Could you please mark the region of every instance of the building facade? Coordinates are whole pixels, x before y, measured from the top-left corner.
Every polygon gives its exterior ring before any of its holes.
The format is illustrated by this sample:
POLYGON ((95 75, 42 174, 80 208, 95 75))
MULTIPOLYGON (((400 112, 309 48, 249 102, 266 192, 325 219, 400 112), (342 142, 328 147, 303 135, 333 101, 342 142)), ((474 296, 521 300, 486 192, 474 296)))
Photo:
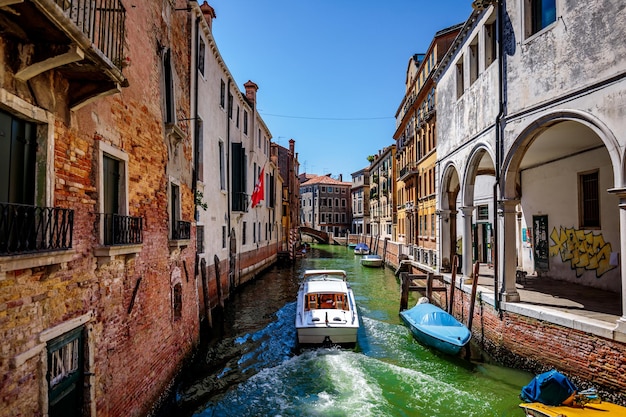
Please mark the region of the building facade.
POLYGON ((396 197, 396 144, 387 147, 377 153, 374 157, 369 168, 370 182, 370 196, 369 200, 370 222, 372 235, 384 240, 388 238, 395 241, 397 240, 397 209, 395 201, 396 197))
POLYGON ((211 322, 211 309, 223 305, 224 301, 237 286, 251 279, 274 262, 286 236, 282 226, 283 208, 282 194, 283 180, 278 167, 278 158, 272 158, 271 133, 257 111, 257 85, 251 81, 245 82, 243 91, 239 89, 220 54, 212 34, 212 26, 215 13, 207 3, 190 3, 194 14, 194 32, 191 36, 195 58, 191 67, 196 69, 194 95, 194 118, 196 197, 199 207, 197 214, 199 271, 201 280, 198 290, 202 297, 204 316, 211 322))
POLYGON ((352 216, 352 222, 351 233, 360 235, 364 234, 368 235, 371 234, 369 204, 369 166, 351 174, 352 178, 351 196, 352 216))
POLYGON ((588 5, 565 2, 504 2, 499 9, 495 2, 475 2, 475 8, 437 72, 437 112, 439 116, 437 135, 438 140, 440 237, 441 259, 451 258, 460 245, 463 275, 470 276, 473 260, 481 258, 480 245, 490 243, 494 266, 494 299, 489 302, 504 323, 523 322, 517 314, 525 314, 525 324, 516 331, 500 325, 497 340, 510 351, 564 371, 623 393, 620 359, 625 352, 626 268, 620 258, 626 247, 626 182, 624 165, 626 141, 622 109, 626 108, 626 64, 623 41, 626 11, 618 0, 608 0, 588 5), (572 314, 564 316, 543 308, 526 307, 521 300, 516 278, 518 270, 561 281, 563 285, 577 284, 618 294, 617 301, 606 300, 623 312, 615 324, 572 314), (546 348, 545 333, 567 338, 575 347, 588 343, 606 350, 607 362, 594 367, 583 349, 567 349, 565 362, 560 356, 564 352, 546 348), (479 224, 481 220, 492 224, 491 232, 479 224), (491 233, 490 241, 480 234, 491 233))
POLYGON ((350 230, 351 222, 351 183, 333 178, 329 175, 318 176, 304 175, 300 179, 300 225, 325 232, 336 237, 347 236, 350 230), (303 178, 308 178, 304 182, 303 178))
POLYGON ((293 256, 291 249, 294 248, 298 240, 299 216, 300 191, 298 154, 295 151, 295 140, 289 139, 289 149, 276 144, 272 143, 273 154, 277 159, 283 184, 282 191, 282 235, 281 250, 289 252, 293 256))
POLYGON ((3 30, 0 36, 2 75, 0 82, 0 166, 0 296, 2 337, 0 415, 97 416, 143 416, 162 392, 199 339, 198 310, 194 273, 195 251, 193 187, 191 173, 193 145, 190 138, 189 46, 190 32, 187 14, 175 10, 186 6, 186 1, 138 1, 130 8, 127 2, 113 1, 104 10, 88 3, 75 1, 29 0, 0 7, 3 30), (93 22, 94 28, 83 25, 86 18, 93 22))
POLYGON ((425 54, 415 54, 409 61, 406 77, 406 94, 396 113, 396 130, 394 134, 396 141, 396 157, 398 161, 398 240, 405 245, 405 253, 416 262, 431 267, 438 265, 436 235, 437 228, 436 205, 437 144, 436 137, 436 85, 432 76, 436 68, 459 32, 462 25, 458 25, 437 32, 425 54))

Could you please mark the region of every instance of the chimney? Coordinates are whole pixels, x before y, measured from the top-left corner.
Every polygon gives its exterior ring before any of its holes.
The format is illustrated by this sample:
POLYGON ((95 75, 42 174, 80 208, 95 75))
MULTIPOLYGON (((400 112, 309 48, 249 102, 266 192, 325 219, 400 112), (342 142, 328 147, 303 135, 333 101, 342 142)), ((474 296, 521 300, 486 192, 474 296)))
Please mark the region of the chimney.
POLYGON ((204 18, 208 25, 211 30, 212 30, 212 20, 217 17, 216 16, 214 9, 205 1, 200 7, 201 10, 204 16, 204 18))
POLYGON ((342 174, 339 174, 339 181, 343 182, 342 178, 342 174))
POLYGON ((256 94, 258 90, 258 85, 253 82, 250 80, 244 84, 247 99, 251 102, 254 107, 256 104, 256 94))
POLYGON ((289 141, 289 150, 291 155, 294 155, 295 147, 295 140, 291 139, 289 141))

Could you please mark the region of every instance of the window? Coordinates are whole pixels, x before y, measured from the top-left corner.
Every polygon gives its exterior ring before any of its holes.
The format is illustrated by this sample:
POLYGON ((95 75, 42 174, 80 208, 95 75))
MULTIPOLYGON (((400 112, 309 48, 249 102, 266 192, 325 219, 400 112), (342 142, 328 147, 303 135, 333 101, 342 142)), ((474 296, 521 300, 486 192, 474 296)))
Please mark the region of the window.
POLYGON ((430 229, 431 233, 430 234, 431 238, 434 238, 435 236, 435 215, 436 214, 432 213, 430 215, 431 220, 431 224, 430 229))
POLYGON ((248 114, 247 110, 244 110, 243 123, 243 132, 246 136, 248 133, 248 114))
POLYGON ((225 249, 226 247, 226 239, 227 235, 226 230, 226 226, 222 226, 222 249, 225 249))
POLYGON ((142 243, 143 221, 141 217, 128 217, 128 208, 127 186, 128 178, 128 154, 102 141, 98 141, 99 151, 98 189, 100 190, 99 197, 99 209, 101 214, 101 236, 104 246, 136 244, 142 243))
POLYGON ((579 222, 581 228, 600 228, 600 212, 599 189, 599 175, 598 171, 579 174, 579 222))
POLYGON ((180 239, 179 221, 181 220, 180 207, 180 188, 178 184, 171 182, 170 185, 170 214, 171 236, 172 239, 180 239))
POLYGON ((457 98, 459 98, 463 95, 464 91, 464 78, 463 57, 462 55, 456 65, 456 70, 457 92, 457 98))
POLYGON ((252 228, 253 230, 253 243, 256 243, 256 227, 254 223, 252 228))
POLYGON ((223 109, 225 106, 225 92, 226 88, 225 83, 222 79, 221 81, 220 92, 220 107, 223 109))
POLYGON ((35 205, 37 144, 36 133, 36 125, 13 117, 7 113, 0 112, 0 130, 3 134, 0 137, 0 202, 6 203, 35 205))
POLYGON ((205 66, 205 44, 203 39, 199 36, 198 55, 197 59, 199 72, 204 76, 205 66))
POLYGON ((495 22, 491 22, 484 26, 484 34, 485 56, 485 68, 489 67, 495 60, 497 55, 496 28, 495 22))
POLYGON ((242 245, 245 245, 246 243, 246 235, 247 223, 245 220, 242 224, 242 245))
POLYGON ((539 32, 556 21, 556 0, 525 0, 524 20, 526 37, 529 37, 539 32))
POLYGON ((50 340, 47 344, 47 363, 48 405, 48 415, 52 416, 59 415, 74 415, 73 410, 81 410, 83 406, 84 369, 84 349, 83 328, 79 327, 57 338, 50 340))
POLYGON ((236 118, 236 127, 239 128, 240 124, 240 107, 241 106, 237 105, 236 118))
POLYGON ((241 143, 231 143, 231 150, 232 160, 231 167, 232 189, 232 207, 233 211, 247 211, 248 205, 247 192, 247 155, 241 143))
POLYGON ((163 56, 163 65, 164 93, 165 107, 164 122, 167 124, 175 124, 176 120, 175 100, 174 91, 174 82, 172 70, 171 53, 171 49, 165 49, 163 56))
POLYGON ((172 299, 173 315, 174 319, 180 319, 182 316, 182 283, 177 283, 173 289, 172 299))
POLYGON ((198 253, 200 254, 204 253, 204 226, 202 225, 197 225, 196 228, 196 248, 198 253))
POLYGON ((477 220, 480 220, 485 221, 489 219, 489 206, 487 205, 479 205, 477 208, 477 220))
POLYGON ((469 46, 469 67, 470 85, 474 83, 477 79, 479 74, 479 70, 478 47, 478 39, 477 37, 472 40, 469 46))
POLYGON ((233 96, 229 91, 228 96, 228 116, 232 121, 233 115, 233 96))
POLYGON ((225 159, 224 142, 220 140, 218 143, 219 166, 220 174, 220 187, 221 191, 226 189, 225 180, 225 159))

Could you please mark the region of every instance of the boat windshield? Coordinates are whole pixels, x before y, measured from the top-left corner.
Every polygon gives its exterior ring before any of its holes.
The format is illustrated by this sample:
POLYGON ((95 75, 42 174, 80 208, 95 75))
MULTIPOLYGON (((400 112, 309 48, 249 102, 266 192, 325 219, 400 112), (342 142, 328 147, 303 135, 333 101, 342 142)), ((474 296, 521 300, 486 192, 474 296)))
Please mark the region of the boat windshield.
POLYGON ((323 309, 328 309, 349 310, 349 306, 347 302, 347 298, 345 294, 341 293, 308 293, 307 296, 307 303, 305 307, 306 310, 323 309))

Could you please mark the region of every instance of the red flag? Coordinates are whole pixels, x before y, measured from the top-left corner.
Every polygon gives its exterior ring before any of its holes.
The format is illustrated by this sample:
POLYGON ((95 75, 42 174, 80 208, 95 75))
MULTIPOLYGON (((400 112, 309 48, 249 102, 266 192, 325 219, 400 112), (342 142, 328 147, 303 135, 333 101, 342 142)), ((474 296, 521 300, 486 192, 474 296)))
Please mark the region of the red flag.
POLYGON ((264 166, 260 173, 258 181, 256 184, 251 198, 252 208, 253 208, 260 203, 259 202, 264 200, 264 166))

